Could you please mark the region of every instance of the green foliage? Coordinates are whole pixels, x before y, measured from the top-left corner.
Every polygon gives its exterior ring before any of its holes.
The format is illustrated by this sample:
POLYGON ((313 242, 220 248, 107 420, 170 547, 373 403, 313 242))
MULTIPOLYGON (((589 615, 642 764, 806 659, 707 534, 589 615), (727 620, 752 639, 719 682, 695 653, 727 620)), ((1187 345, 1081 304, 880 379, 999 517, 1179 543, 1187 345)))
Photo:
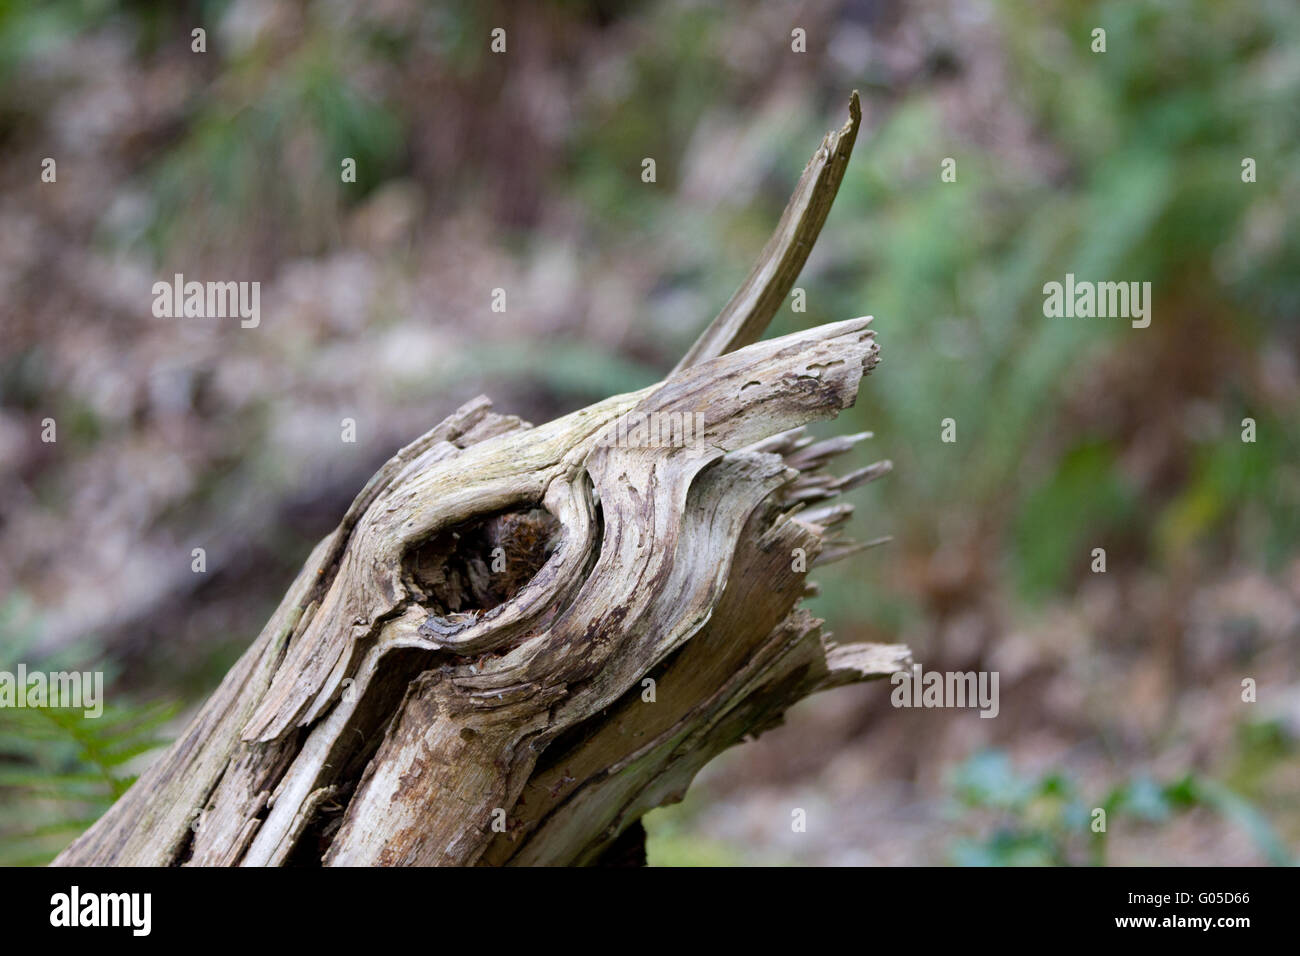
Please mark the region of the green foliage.
MULTIPOLYGON (((7 79, 12 73, 56 46, 67 42, 81 30, 101 24, 113 7, 112 0, 49 0, 36 4, 21 0, 0 0, 0 81, 7 79)), ((4 83, 0 83, 0 98, 3 98, 4 83)), ((10 109, 18 104, 5 103, 10 109)))
POLYGON ((746 865, 753 863, 740 848, 723 841, 701 839, 696 822, 707 802, 697 787, 692 787, 681 802, 656 808, 641 818, 646 834, 647 865, 657 867, 720 867, 746 865))
POLYGON ((1105 540, 1133 515, 1133 493, 1115 467, 1113 450, 1104 443, 1079 444, 1070 450, 1042 484, 1024 497, 1016 527, 1016 564, 1022 576, 1022 587, 1027 594, 1037 596, 1058 590, 1068 579, 1070 572, 1088 561, 1090 541, 1105 540))
POLYGON ((1061 771, 1035 777, 1017 773, 1006 753, 990 749, 976 753, 953 771, 950 783, 955 811, 967 829, 977 828, 974 818, 993 821, 980 836, 957 838, 950 851, 954 864, 968 866, 1072 865, 1106 865, 1110 835, 1144 825, 1163 825, 1175 816, 1198 808, 1213 811, 1243 829, 1269 864, 1293 864, 1292 855, 1258 807, 1223 784, 1191 773, 1164 783, 1140 774, 1111 788, 1090 802, 1079 784, 1061 771), (1094 814, 1097 809, 1105 810, 1105 831, 1094 831, 1094 814))
POLYGON ((356 203, 396 172, 406 136, 397 114, 384 103, 366 95, 337 69, 337 61, 348 56, 346 38, 322 31, 296 50, 289 62, 272 64, 256 48, 225 64, 233 94, 202 99, 190 117, 185 138, 146 173, 156 204, 146 238, 160 259, 204 237, 210 251, 241 246, 251 230, 256 235, 276 227, 275 253, 318 252, 332 235, 345 198, 356 203), (344 156, 356 160, 356 184, 345 191, 341 188, 340 163, 344 156))
MULTIPOLYGON (((723 867, 739 865, 743 863, 733 847, 716 841, 701 840, 697 834, 661 827, 659 831, 647 839, 647 865, 658 867, 723 867)), ((654 811, 653 816, 662 811, 654 811)))
MULTIPOLYGON (((135 782, 131 768, 136 759, 169 742, 158 732, 178 715, 179 706, 170 702, 136 703, 122 700, 104 706, 100 717, 87 717, 83 710, 46 708, 0 708, 0 865, 43 865, 102 814, 135 782)), ((73 670, 78 649, 34 660, 25 656, 36 640, 34 626, 21 599, 12 596, 0 606, 0 669, 13 673, 19 660, 24 660, 29 673, 73 670)))
POLYGON ((1155 526, 1158 544, 1165 555, 1185 550, 1192 541, 1217 535, 1226 548, 1258 556, 1266 568, 1277 569, 1293 558, 1300 535, 1300 486, 1291 476, 1294 462, 1300 461, 1300 435, 1291 422, 1268 411, 1253 411, 1239 405, 1226 415, 1229 440, 1200 442, 1195 448, 1189 479, 1177 495, 1163 509, 1155 526), (1251 413, 1256 419, 1255 443, 1237 441, 1241 420, 1251 413))
POLYGON ((0 711, 0 793, 4 794, 0 818, 0 865, 38 865, 48 862, 66 844, 102 815, 136 779, 127 769, 132 760, 169 742, 157 732, 177 715, 178 707, 169 701, 147 705, 119 705, 107 707, 98 719, 86 718, 82 712, 47 708, 0 711))
POLYGON ((1122 529, 1126 559, 1155 569, 1195 548, 1223 559, 1284 561, 1300 536, 1300 489, 1288 477, 1298 449, 1294 409, 1272 408, 1251 376, 1248 355, 1295 347, 1300 237, 1294 218, 1273 212, 1295 204, 1300 175, 1290 158, 1300 146, 1300 70, 1295 69, 1300 7, 1270 2, 1247 9, 1201 0, 1162 4, 1011 3, 1000 8, 1002 35, 1010 52, 1008 88, 1023 98, 1034 137, 1031 156, 1004 142, 974 142, 953 129, 942 104, 952 93, 924 83, 904 92, 884 123, 864 134, 803 284, 822 319, 873 312, 883 349, 877 385, 867 385, 850 427, 870 428, 895 462, 898 479, 883 482, 873 512, 887 517, 903 548, 933 549, 936 521, 953 512, 985 522, 1023 594, 1042 599, 1068 596, 1087 567, 1085 544, 1122 529), (1070 272, 1080 278, 1152 281, 1154 327, 1136 331, 1121 320, 1054 320, 1043 317, 1041 286, 1070 272), (1146 436, 1108 416, 1079 429, 1079 414, 1105 398, 1126 417, 1164 433, 1181 431, 1187 404, 1202 398, 1222 409, 1220 428, 1173 451, 1184 484, 1135 482, 1121 464, 1146 436), (1090 372, 1115 365, 1136 350, 1146 368, 1192 364, 1187 383, 1154 378, 1119 396, 1105 395, 1090 372), (1236 423, 1249 414, 1261 423, 1258 444, 1242 445, 1236 423), (1087 40, 1095 24, 1109 29, 1108 52, 1094 55, 1087 40), (946 155, 959 160, 957 182, 941 183, 937 163, 946 155), (939 443, 939 422, 950 415, 958 421, 957 444, 939 443), (1255 184, 1239 180, 1244 155, 1266 170, 1255 184))

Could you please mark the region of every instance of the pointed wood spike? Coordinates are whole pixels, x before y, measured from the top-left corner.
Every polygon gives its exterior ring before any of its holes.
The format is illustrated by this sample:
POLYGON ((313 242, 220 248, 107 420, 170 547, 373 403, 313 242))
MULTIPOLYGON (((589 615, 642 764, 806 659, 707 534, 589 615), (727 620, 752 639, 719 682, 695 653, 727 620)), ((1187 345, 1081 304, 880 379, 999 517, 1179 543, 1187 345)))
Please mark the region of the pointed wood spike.
POLYGON ((774 232, 763 249, 753 269, 722 310, 678 364, 676 372, 753 343, 760 338, 793 286, 823 226, 844 175, 861 121, 860 99, 856 89, 850 96, 848 121, 839 129, 828 132, 804 170, 774 232))

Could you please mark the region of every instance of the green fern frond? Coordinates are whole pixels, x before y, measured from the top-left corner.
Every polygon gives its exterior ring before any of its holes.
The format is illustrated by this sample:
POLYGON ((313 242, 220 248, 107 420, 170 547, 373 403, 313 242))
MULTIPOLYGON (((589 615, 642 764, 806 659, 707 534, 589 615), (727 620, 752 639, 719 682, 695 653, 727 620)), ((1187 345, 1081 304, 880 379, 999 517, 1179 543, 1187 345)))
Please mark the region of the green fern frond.
POLYGON ((175 718, 180 707, 171 701, 142 704, 117 704, 106 708, 99 718, 86 717, 82 711, 49 709, 0 710, 0 865, 37 865, 48 863, 67 843, 102 815, 133 783, 136 775, 124 772, 136 759, 168 742, 157 732, 175 718))

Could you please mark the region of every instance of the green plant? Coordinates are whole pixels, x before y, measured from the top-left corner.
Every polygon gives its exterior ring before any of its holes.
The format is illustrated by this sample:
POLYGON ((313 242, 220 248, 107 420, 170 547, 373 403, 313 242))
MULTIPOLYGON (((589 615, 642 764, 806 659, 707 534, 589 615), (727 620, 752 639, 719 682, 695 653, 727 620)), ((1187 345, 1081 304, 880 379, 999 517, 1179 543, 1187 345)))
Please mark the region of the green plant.
MULTIPOLYGON (((73 838, 93 822, 135 782, 131 767, 134 760, 168 741, 158 731, 178 714, 179 705, 168 701, 141 703, 123 699, 105 705, 99 717, 87 717, 82 709, 0 707, 0 865, 40 865, 48 862, 73 838)), ((14 674, 18 660, 26 660, 28 673, 75 670, 72 663, 82 651, 77 648, 33 659, 31 652, 35 642, 36 622, 21 596, 11 596, 0 605, 0 669, 14 674)))
POLYGON ((1034 777, 1018 773, 1005 752, 987 750, 978 752, 954 769, 950 787, 957 811, 971 827, 971 818, 993 816, 993 823, 979 836, 958 838, 950 849, 955 864, 972 866, 1057 865, 1103 865, 1107 864, 1109 834, 1118 826, 1162 825, 1178 814, 1201 808, 1215 812, 1244 829, 1263 857, 1275 865, 1287 865, 1295 861, 1264 815, 1249 801, 1220 782, 1191 773, 1165 783, 1140 774, 1113 786, 1096 801, 1086 800, 1081 787, 1065 773, 1053 772, 1034 777))

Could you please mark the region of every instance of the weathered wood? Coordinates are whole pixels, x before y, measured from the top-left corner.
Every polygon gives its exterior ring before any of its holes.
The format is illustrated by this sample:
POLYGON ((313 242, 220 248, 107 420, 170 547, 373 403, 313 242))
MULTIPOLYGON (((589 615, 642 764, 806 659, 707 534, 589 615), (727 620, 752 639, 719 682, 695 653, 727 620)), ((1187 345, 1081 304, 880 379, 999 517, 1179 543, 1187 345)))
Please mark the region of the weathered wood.
POLYGON ((677 371, 757 341, 789 294, 824 224, 846 170, 861 120, 859 93, 853 91, 849 105, 849 118, 841 129, 829 131, 805 168, 775 229, 750 273, 719 314, 678 364, 677 371))
POLYGON ((802 265, 841 179, 859 117, 855 94, 849 124, 822 142, 753 274, 675 372, 655 386, 606 400, 539 427, 491 412, 486 398, 473 400, 395 456, 366 486, 335 531, 318 545, 272 619, 185 732, 108 813, 59 857, 58 864, 233 865, 569 864, 627 857, 637 840, 621 837, 652 807, 680 797, 698 769, 720 751, 774 724, 791 704, 821 687, 890 674, 908 665, 907 649, 892 645, 833 645, 798 602, 810 589, 806 569, 857 549, 837 535, 853 509, 834 497, 889 470, 886 462, 836 478, 823 468, 863 435, 812 442, 800 429, 851 404, 878 355, 868 318, 848 320, 753 345, 802 265), (703 432, 660 443, 633 440, 642 422, 702 422, 703 432))

